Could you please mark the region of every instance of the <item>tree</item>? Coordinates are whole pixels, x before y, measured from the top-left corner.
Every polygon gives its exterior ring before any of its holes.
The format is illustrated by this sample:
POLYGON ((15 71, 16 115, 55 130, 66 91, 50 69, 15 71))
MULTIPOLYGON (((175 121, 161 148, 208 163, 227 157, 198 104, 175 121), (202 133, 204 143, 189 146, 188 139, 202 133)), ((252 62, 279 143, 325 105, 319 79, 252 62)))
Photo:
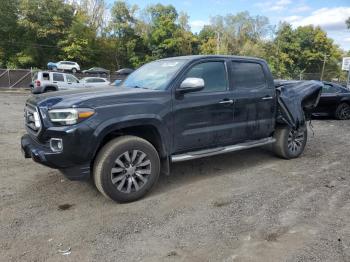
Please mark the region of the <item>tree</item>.
POLYGON ((203 28, 199 34, 199 38, 201 41, 201 52, 206 53, 246 55, 252 55, 263 56, 262 47, 260 44, 262 40, 270 31, 270 27, 268 19, 262 16, 252 16, 247 12, 241 12, 234 15, 232 13, 225 16, 217 16, 211 19, 211 23, 203 28))
POLYGON ((136 32, 138 21, 136 18, 135 13, 138 9, 136 5, 132 6, 127 5, 126 3, 121 1, 117 1, 114 5, 111 12, 112 16, 110 27, 113 38, 114 37, 116 45, 115 48, 115 60, 118 69, 122 67, 136 67, 140 66, 143 62, 146 51, 146 47, 143 43, 143 39, 136 32))
POLYGON ((346 21, 347 28, 350 29, 350 16, 346 21))
POLYGON ((19 39, 20 31, 18 27, 17 21, 18 21, 19 12, 18 8, 19 2, 18 0, 2 0, 0 7, 0 33, 1 37, 0 42, 0 67, 4 67, 8 66, 9 61, 11 58, 13 56, 23 48, 21 44, 19 39))
POLYGON ((58 42, 66 37, 68 29, 72 25, 74 11, 73 7, 62 0, 21 0, 19 7, 20 13, 18 23, 23 33, 21 38, 24 45, 22 49, 12 60, 13 63, 19 66, 45 66, 48 61, 57 59, 60 54, 60 49, 57 45, 58 42))
POLYGON ((276 71, 274 72, 278 77, 289 78, 299 78, 301 74, 314 74, 313 79, 317 75, 319 79, 324 60, 326 59, 326 72, 325 77, 329 78, 340 75, 338 61, 340 60, 341 54, 340 50, 320 27, 304 26, 294 29, 288 24, 282 24, 278 30, 273 44, 272 53, 270 53, 269 62, 276 71))

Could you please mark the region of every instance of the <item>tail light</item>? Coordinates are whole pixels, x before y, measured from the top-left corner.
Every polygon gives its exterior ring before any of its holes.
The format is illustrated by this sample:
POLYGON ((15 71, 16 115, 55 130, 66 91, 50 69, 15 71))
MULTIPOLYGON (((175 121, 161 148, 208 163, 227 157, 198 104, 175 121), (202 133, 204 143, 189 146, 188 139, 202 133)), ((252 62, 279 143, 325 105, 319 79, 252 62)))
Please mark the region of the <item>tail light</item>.
POLYGON ((39 87, 41 84, 42 83, 38 80, 34 80, 36 81, 34 82, 36 87, 39 87))

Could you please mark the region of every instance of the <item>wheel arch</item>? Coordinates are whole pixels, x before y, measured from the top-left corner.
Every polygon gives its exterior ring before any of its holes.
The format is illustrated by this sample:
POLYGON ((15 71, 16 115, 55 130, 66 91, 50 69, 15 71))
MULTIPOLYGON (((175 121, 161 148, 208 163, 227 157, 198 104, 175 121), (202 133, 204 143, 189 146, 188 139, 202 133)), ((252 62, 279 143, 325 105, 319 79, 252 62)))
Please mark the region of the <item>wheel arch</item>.
POLYGON ((349 105, 350 107, 350 97, 344 97, 339 101, 338 106, 342 103, 345 103, 349 105))
POLYGON ((97 139, 97 143, 94 154, 94 159, 101 148, 107 143, 111 140, 117 137, 125 135, 132 135, 143 138, 149 142, 155 147, 159 154, 161 158, 167 158, 169 154, 169 145, 170 137, 168 132, 157 119, 135 119, 123 122, 111 123, 102 127, 96 129, 94 135, 97 139))

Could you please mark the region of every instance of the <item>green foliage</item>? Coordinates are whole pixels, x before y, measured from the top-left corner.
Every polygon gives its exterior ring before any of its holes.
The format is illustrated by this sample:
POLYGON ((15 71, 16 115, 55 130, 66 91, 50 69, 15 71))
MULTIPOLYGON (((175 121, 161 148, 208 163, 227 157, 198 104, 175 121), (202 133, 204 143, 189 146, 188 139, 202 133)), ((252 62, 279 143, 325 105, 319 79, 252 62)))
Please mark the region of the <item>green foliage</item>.
MULTIPOLYGON (((147 62, 155 59, 173 56, 197 54, 228 54, 260 57, 267 60, 274 75, 283 78, 298 78, 302 75, 308 75, 316 79, 320 77, 324 61, 325 61, 324 79, 345 78, 340 68, 340 59, 346 53, 339 49, 321 28, 309 26, 294 28, 288 24, 281 24, 274 31, 266 17, 260 16, 252 16, 247 12, 213 17, 210 23, 202 28, 198 34, 193 34, 189 25, 189 16, 182 12, 178 13, 175 7, 171 5, 154 4, 140 11, 137 6, 118 0, 114 2, 107 17, 106 0, 81 0, 77 1, 55 0, 2 0, 0 7, 0 67, 14 68, 19 67, 32 67, 45 68, 48 61, 71 60, 78 62, 84 68, 98 66, 113 70, 128 67, 136 68, 147 62)), ((345 23, 350 29, 350 17, 345 23)))
POLYGON ((278 30, 272 46, 272 51, 269 55, 269 61, 275 71, 274 73, 279 77, 286 78, 299 78, 301 74, 319 73, 319 77, 321 76, 322 66, 326 58, 324 79, 340 76, 339 62, 341 58, 341 53, 339 49, 320 27, 305 26, 294 29, 288 24, 282 24, 278 30))

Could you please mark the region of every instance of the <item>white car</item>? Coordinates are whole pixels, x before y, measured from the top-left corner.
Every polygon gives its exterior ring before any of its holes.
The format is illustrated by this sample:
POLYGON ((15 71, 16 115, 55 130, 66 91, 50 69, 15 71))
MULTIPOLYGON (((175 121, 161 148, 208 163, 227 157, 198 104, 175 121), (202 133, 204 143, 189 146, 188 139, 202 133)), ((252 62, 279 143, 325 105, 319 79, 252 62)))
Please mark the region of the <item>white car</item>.
POLYGON ((80 67, 78 63, 69 61, 60 61, 56 63, 56 67, 53 69, 65 71, 70 71, 74 73, 80 71, 80 67))
POLYGON ((90 88, 93 87, 107 87, 111 84, 110 83, 106 78, 96 77, 85 77, 80 80, 80 83, 84 84, 84 87, 90 88))
POLYGON ((74 88, 83 88, 86 86, 78 80, 74 75, 58 72, 42 71, 38 71, 40 72, 35 73, 33 77, 32 82, 30 86, 32 90, 32 93, 37 94, 41 93, 48 92, 63 90, 68 90, 74 88))

